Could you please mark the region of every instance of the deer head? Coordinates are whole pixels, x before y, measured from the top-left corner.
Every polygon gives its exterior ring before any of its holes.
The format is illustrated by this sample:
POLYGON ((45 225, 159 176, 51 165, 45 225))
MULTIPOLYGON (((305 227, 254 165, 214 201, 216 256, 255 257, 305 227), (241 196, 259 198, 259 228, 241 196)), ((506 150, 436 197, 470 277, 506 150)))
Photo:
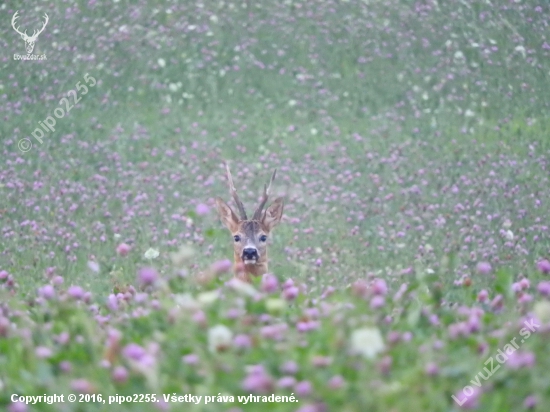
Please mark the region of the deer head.
POLYGON ((41 29, 33 31, 33 36, 28 36, 26 32, 21 32, 17 26, 16 28, 16 21, 18 17, 18 11, 16 11, 12 18, 12 26, 17 33, 21 35, 22 38, 26 43, 25 47, 28 54, 31 54, 34 48, 34 46, 39 34, 44 30, 49 20, 48 16, 45 12, 44 19, 45 19, 41 29))
POLYGON ((268 269, 267 240, 272 229, 280 222, 283 212, 283 198, 279 197, 264 211, 264 207, 268 200, 270 189, 276 175, 276 168, 268 184, 264 186, 263 195, 259 205, 253 215, 252 219, 248 219, 244 207, 237 194, 233 181, 228 163, 226 163, 226 171, 231 194, 237 206, 239 214, 238 216, 229 205, 220 198, 216 198, 217 210, 222 222, 230 231, 233 237, 234 253, 234 273, 240 279, 250 283, 251 277, 266 274, 268 269))

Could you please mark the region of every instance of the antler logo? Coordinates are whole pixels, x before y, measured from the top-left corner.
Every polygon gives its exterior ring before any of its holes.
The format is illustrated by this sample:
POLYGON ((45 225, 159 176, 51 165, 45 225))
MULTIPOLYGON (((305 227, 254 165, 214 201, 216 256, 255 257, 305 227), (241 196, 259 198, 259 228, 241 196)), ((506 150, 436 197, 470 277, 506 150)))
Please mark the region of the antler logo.
POLYGON ((27 35, 26 30, 22 33, 17 26, 16 28, 16 21, 18 17, 18 11, 16 11, 12 18, 12 26, 16 32, 20 35, 25 42, 25 47, 28 54, 31 54, 34 48, 37 39, 39 34, 43 32, 49 20, 48 16, 45 12, 44 17, 44 22, 41 29, 34 31, 32 36, 27 35))

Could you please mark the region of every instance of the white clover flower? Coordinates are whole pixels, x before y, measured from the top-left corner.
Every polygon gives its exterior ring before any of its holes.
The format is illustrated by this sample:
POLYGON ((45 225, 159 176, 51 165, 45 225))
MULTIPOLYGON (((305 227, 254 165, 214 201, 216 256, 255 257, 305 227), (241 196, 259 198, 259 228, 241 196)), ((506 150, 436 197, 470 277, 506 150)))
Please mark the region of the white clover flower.
POLYGON ((208 330, 208 347, 211 352, 215 352, 222 351, 226 349, 230 346, 233 337, 233 333, 229 328, 224 325, 216 325, 208 330))
POLYGON ((455 60, 463 60, 465 57, 462 51, 459 50, 455 52, 454 57, 455 60))
POLYGON ((275 298, 270 298, 265 301, 265 305, 268 312, 272 313, 276 312, 280 312, 284 310, 288 306, 287 302, 281 299, 275 298))
POLYGON ((182 245, 178 251, 170 254, 171 259, 174 265, 179 267, 183 265, 187 262, 191 260, 195 254, 195 251, 193 247, 189 245, 182 245))
POLYGON ((373 359, 376 355, 384 350, 384 343, 380 332, 378 328, 370 327, 367 327, 359 329, 352 332, 350 340, 350 345, 351 349, 354 354, 359 354, 368 359, 373 359))
POLYGON ((252 285, 237 278, 232 278, 231 280, 227 282, 227 285, 237 292, 241 294, 246 295, 252 297, 256 297, 254 296, 258 295, 258 291, 252 285))
POLYGON ((513 241, 514 239, 514 234, 511 230, 507 230, 505 233, 505 238, 508 240, 513 241))
POLYGON ((144 257, 149 260, 150 260, 154 259, 158 257, 160 253, 159 252, 157 249, 150 248, 145 252, 144 257))
POLYGON ((183 310, 191 312, 195 311, 200 309, 201 307, 200 303, 194 299, 192 295, 188 293, 178 294, 174 296, 174 300, 177 306, 183 310))
POLYGON ((197 296, 197 300, 201 305, 205 306, 209 306, 219 298, 219 291, 217 290, 211 290, 213 291, 209 291, 201 293, 197 296))
POLYGON ((550 322, 550 302, 549 302, 545 300, 541 301, 538 301, 534 306, 533 311, 537 319, 544 323, 550 322))
POLYGON ((526 51, 524 46, 520 45, 518 45, 514 50, 522 55, 523 58, 527 57, 526 56, 526 51))
POLYGON ((95 273, 99 273, 100 271, 100 267, 98 263, 94 261, 88 261, 87 264, 88 268, 93 272, 95 273))
POLYGON ((193 219, 189 217, 185 217, 186 225, 187 228, 191 228, 192 227, 194 223, 193 219))

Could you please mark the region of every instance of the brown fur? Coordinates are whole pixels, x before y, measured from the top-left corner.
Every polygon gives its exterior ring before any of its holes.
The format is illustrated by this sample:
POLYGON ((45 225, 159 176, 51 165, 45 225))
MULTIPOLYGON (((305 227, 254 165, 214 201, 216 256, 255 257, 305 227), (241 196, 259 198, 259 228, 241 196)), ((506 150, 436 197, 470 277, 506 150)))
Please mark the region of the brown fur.
MULTIPOLYGON (((256 277, 267 273, 268 269, 268 265, 267 242, 262 242, 260 239, 263 234, 269 238, 270 231, 280 222, 282 217, 284 202, 282 197, 278 197, 264 212, 258 214, 261 218, 257 220, 242 219, 238 217, 230 206, 220 198, 216 198, 216 207, 221 220, 231 233, 233 237, 237 236, 241 237, 239 242, 234 241, 234 273, 236 277, 246 282, 250 282, 252 276, 256 277), (246 246, 255 247, 258 252, 258 258, 255 264, 244 264, 242 257, 243 250, 246 246)), ((264 191, 265 200, 267 200, 268 187, 264 191)), ((232 188, 232 180, 228 169, 229 180, 232 188)), ((237 197, 236 200, 242 206, 237 197)))

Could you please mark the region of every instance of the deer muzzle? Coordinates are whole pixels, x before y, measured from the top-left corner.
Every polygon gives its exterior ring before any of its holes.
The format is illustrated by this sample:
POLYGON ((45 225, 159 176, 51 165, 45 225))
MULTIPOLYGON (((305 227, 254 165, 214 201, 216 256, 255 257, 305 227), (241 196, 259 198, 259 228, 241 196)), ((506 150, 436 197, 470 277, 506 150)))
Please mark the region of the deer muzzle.
POLYGON ((259 257, 258 252, 258 250, 254 247, 247 247, 243 249, 242 255, 242 259, 244 264, 256 264, 259 257))

